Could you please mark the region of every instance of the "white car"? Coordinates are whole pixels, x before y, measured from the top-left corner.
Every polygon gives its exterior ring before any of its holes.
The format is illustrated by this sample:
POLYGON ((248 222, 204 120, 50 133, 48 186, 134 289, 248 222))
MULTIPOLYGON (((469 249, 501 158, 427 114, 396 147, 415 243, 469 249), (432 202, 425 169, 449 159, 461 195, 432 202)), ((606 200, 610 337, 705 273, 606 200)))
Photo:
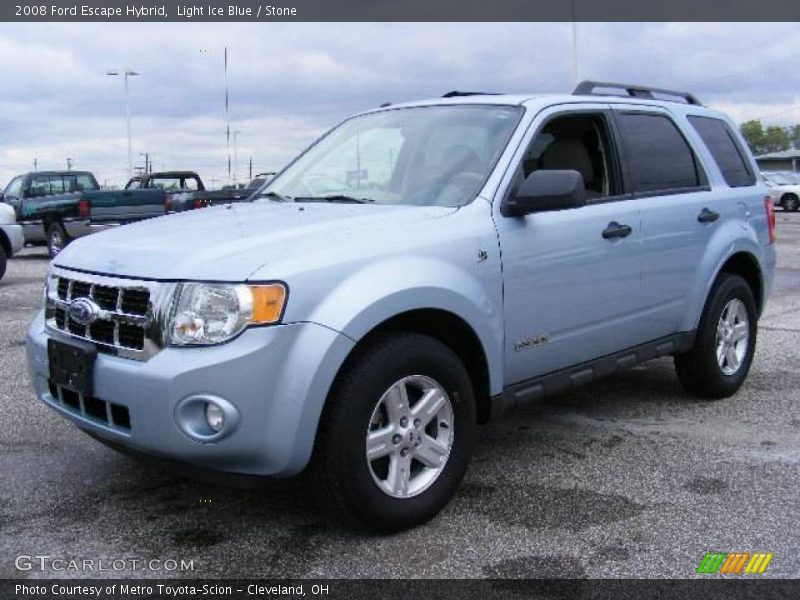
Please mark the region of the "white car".
POLYGON ((4 276, 6 268, 7 259, 23 248, 24 242, 22 227, 16 223, 16 218, 15 213, 12 207, 4 203, 0 202, 0 280, 4 276))
POLYGON ((800 210, 800 174, 788 172, 762 172, 761 174, 770 191, 771 196, 775 205, 780 206, 786 211, 790 211, 794 212, 800 210))

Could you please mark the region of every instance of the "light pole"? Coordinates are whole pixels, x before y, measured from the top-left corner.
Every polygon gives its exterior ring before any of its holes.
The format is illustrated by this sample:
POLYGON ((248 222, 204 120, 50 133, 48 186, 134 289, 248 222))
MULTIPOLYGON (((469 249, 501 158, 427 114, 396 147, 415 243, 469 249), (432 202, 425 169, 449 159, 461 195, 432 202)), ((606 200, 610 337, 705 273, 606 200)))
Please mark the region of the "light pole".
POLYGON ((243 132, 240 130, 234 130, 233 133, 234 159, 233 174, 233 180, 234 188, 238 183, 238 135, 243 132))
POLYGON ((73 159, 68 157, 66 160, 67 170, 70 171, 71 171, 72 167, 72 163, 73 159))
MULTIPOLYGON (((133 173, 132 156, 131 122, 130 115, 129 88, 128 78, 139 75, 139 73, 134 71, 127 67, 123 71, 125 99, 127 142, 128 170, 128 176, 131 177, 133 173)), ((107 76, 117 76, 121 74, 118 70, 108 70, 106 73, 107 76)))

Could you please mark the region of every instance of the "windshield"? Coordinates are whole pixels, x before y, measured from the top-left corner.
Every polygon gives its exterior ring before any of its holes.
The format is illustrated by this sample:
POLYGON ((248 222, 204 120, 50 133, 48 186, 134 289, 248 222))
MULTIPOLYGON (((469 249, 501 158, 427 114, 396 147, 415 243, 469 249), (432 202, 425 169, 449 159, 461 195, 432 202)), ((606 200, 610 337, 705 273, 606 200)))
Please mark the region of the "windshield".
POLYGON ((767 180, 775 185, 790 185, 798 182, 794 181, 788 176, 783 174, 773 173, 764 176, 767 180))
POLYGON ((475 105, 454 106, 436 106, 389 110, 353 118, 343 123, 318 142, 259 193, 259 197, 275 200, 346 202, 360 202, 430 206, 459 206, 472 202, 506 145, 522 114, 522 107, 475 105))

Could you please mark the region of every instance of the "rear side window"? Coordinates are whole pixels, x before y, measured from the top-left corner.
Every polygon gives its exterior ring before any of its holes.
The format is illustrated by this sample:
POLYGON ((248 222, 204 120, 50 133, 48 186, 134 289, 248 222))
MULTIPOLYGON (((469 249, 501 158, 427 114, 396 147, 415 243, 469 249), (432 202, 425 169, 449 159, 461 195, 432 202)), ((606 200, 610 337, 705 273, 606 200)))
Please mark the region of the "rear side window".
POLYGON ((707 117, 689 116, 688 119, 707 147, 718 165, 727 184, 731 187, 741 187, 754 185, 756 181, 755 174, 750 167, 744 151, 727 123, 719 119, 707 117))
POLYGON ((696 188, 705 184, 705 178, 701 173, 695 157, 687 142, 672 120, 662 115, 643 113, 617 113, 617 119, 624 143, 634 192, 647 193, 662 191, 673 191, 696 188))

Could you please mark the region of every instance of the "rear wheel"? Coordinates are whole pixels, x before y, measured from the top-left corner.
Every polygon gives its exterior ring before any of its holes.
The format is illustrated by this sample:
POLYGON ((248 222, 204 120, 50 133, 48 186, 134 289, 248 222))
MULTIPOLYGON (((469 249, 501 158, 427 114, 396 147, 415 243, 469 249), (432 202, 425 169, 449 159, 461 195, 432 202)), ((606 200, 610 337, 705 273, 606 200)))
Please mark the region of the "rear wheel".
POLYGON ((781 199, 781 204, 784 210, 787 211, 796 212, 800 207, 800 199, 794 194, 787 194, 781 199))
POLYGON ((682 385, 688 392, 703 398, 717 399, 730 396, 738 390, 747 376, 753 359, 757 335, 757 309, 751 288, 742 277, 732 274, 722 274, 712 290, 701 317, 693 348, 687 352, 675 357, 676 370, 682 385))
POLYGON ((460 359, 446 346, 437 340, 420 334, 403 333, 381 336, 357 352, 335 384, 324 413, 309 474, 309 482, 322 507, 338 519, 361 528, 382 532, 398 531, 423 523, 437 514, 452 498, 464 474, 471 454, 476 421, 474 395, 470 379, 460 359))
POLYGON ((61 223, 55 222, 48 227, 47 234, 47 246, 50 258, 55 258, 71 240, 69 236, 61 223))

